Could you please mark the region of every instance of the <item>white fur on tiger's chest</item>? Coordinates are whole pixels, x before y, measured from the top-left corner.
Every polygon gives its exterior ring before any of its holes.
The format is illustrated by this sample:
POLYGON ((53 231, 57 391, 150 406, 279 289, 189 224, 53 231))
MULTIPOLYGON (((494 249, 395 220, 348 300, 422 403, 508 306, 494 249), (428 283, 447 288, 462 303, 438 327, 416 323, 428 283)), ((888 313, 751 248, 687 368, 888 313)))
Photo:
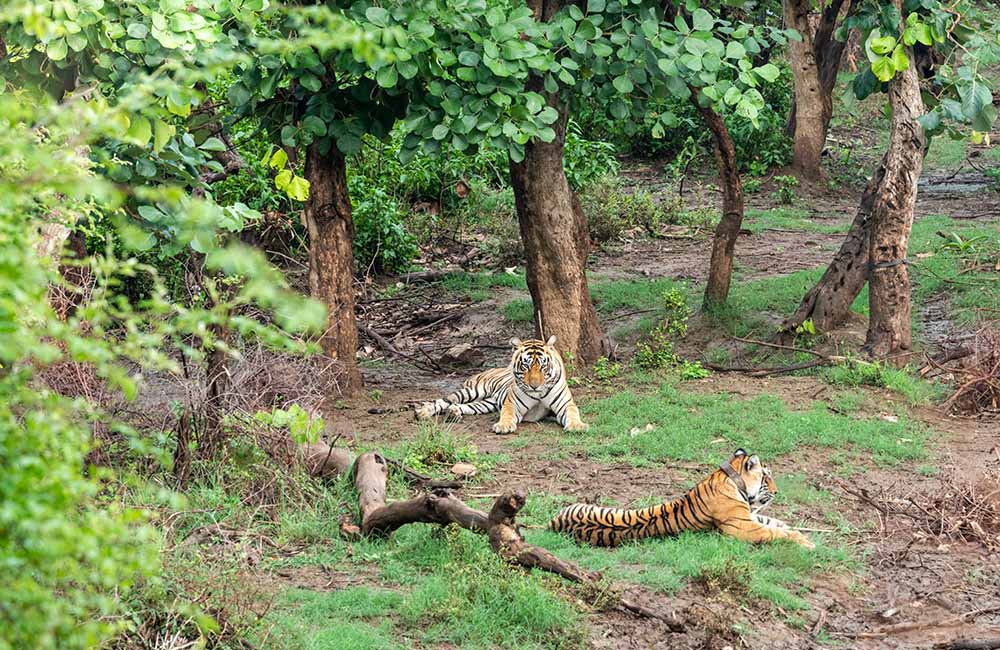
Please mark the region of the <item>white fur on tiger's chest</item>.
POLYGON ((532 405, 522 419, 525 422, 538 422, 545 418, 551 412, 549 407, 543 401, 537 401, 533 406, 532 405))

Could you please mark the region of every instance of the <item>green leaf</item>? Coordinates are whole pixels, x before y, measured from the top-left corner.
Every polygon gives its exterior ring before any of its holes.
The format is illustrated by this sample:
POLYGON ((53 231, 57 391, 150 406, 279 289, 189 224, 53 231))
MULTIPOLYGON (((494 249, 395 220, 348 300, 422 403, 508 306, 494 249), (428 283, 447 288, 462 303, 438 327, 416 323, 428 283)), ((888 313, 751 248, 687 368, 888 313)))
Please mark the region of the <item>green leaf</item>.
POLYGON ((702 8, 699 8, 693 12, 692 17, 693 28, 697 31, 710 31, 713 27, 715 23, 715 18, 706 10, 702 8))
POLYGON ((879 81, 870 69, 866 69, 855 76, 852 86, 854 94, 857 99, 862 100, 870 96, 878 87, 879 81))
POLYGON ((630 93, 634 90, 634 85, 627 75, 620 75, 613 80, 613 86, 619 93, 626 94, 630 93))
POLYGON ((372 23, 380 27, 384 27, 388 25, 389 19, 389 13, 386 9, 379 7, 369 7, 365 12, 366 18, 372 23))
POLYGON ((282 170, 287 166, 288 158, 286 151, 281 148, 277 148, 271 156, 267 163, 270 168, 278 170, 282 170))
POLYGON ((393 66, 385 66, 378 71, 376 75, 376 80, 379 86, 386 88, 390 88, 395 86, 398 80, 398 74, 396 68, 393 66))
POLYGON ((539 112, 544 104, 544 99, 539 93, 528 92, 525 96, 525 104, 528 111, 533 114, 539 112))
POLYGON ((475 52, 467 50, 459 53, 458 60, 464 66, 474 67, 478 65, 480 61, 480 56, 475 52))
POLYGON ((596 42, 591 45, 594 55, 599 58, 606 58, 611 56, 613 52, 613 48, 609 45, 605 43, 601 42, 596 42))
POLYGON ((780 76, 780 69, 775 65, 771 63, 768 63, 753 70, 754 72, 769 83, 775 82, 780 76))
POLYGON ((722 100, 728 105, 733 105, 737 104, 740 100, 742 96, 741 90, 735 86, 731 86, 726 92, 722 100))
POLYGON ((880 56, 871 65, 871 70, 877 79, 883 82, 886 82, 892 79, 896 71, 894 64, 890 58, 885 56, 880 56))
POLYGON ((990 133, 997 117, 997 110, 992 104, 988 104, 972 119, 972 126, 977 132, 990 133))
POLYGON ((326 123, 318 116, 314 115, 309 115, 304 118, 301 126, 315 136, 320 137, 326 135, 327 131, 326 123))
POLYGON ((291 199, 302 202, 308 200, 310 186, 308 181, 303 177, 295 175, 289 182, 286 188, 286 193, 291 199))
POLYGON ((942 117, 939 111, 933 111, 919 117, 918 116, 918 121, 926 132, 932 133, 938 130, 942 123, 942 117))
POLYGON ((742 44, 735 41, 730 41, 726 47, 726 58, 735 59, 740 59, 746 57, 746 51, 742 44))
POLYGON ((907 56, 903 45, 899 44, 893 50, 891 58, 892 64, 896 71, 901 71, 906 70, 909 66, 910 62, 907 56))
POLYGON ((225 151, 227 148, 222 140, 214 136, 207 139, 198 147, 204 151, 225 151))
POLYGON ((159 153, 176 133, 176 127, 158 119, 153 122, 153 149, 154 153, 159 153))
POLYGON ((142 116, 136 116, 131 119, 129 128, 126 135, 127 140, 133 143, 144 147, 150 140, 152 136, 152 127, 149 119, 142 116))
POLYGON ((432 137, 436 140, 443 140, 449 133, 449 127, 443 124, 439 124, 435 126, 432 132, 432 137))
POLYGON ((397 61, 395 65, 398 71, 399 75, 405 79, 411 79, 416 76, 419 70, 416 62, 412 60, 407 61, 397 61))
POLYGON ((290 147, 294 147, 296 143, 297 128, 291 125, 286 125, 281 129, 280 136, 280 140, 283 145, 290 147))
POLYGON ((128 25, 126 31, 129 36, 136 39, 145 39, 149 32, 147 26, 138 22, 133 22, 128 25))
POLYGON ((316 75, 306 72, 298 78, 299 83, 305 88, 313 92, 319 92, 322 87, 322 82, 316 75))
POLYGON ((63 38, 58 38, 48 43, 46 47, 46 53, 49 58, 54 61, 58 61, 62 60, 66 57, 68 49, 66 40, 63 38))
POLYGON ((288 169, 284 169, 276 175, 274 180, 276 188, 280 190, 285 190, 288 186, 292 179, 293 175, 292 171, 288 169))
POLYGON ((871 50, 877 54, 884 55, 892 51, 897 43, 896 39, 891 36, 882 36, 873 38, 870 41, 871 50))
POLYGON ((606 6, 606 0, 588 0, 587 5, 587 13, 600 13, 604 11, 606 6))
POLYGON ((961 111, 967 120, 975 120, 976 118, 985 107, 992 104, 992 94, 989 89, 979 80, 974 78, 971 83, 962 84, 958 85, 958 91, 961 102, 961 111))
POLYGON ((538 120, 544 124, 549 125, 554 123, 558 118, 558 111, 554 107, 546 106, 537 115, 538 120))

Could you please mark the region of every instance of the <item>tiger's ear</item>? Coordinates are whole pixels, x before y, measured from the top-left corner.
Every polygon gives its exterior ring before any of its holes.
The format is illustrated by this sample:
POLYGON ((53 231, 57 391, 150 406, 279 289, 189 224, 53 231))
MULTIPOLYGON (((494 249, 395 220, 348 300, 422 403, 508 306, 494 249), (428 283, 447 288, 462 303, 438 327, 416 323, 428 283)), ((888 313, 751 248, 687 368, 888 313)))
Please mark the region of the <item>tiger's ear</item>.
POLYGON ((550 347, 554 346, 556 342, 556 337, 555 335, 551 335, 546 342, 546 345, 550 347))
POLYGON ((758 455, 750 456, 746 463, 746 469, 751 470, 755 468, 760 465, 760 461, 758 455))
POLYGON ((739 448, 734 452, 733 456, 736 457, 746 456, 747 454, 745 450, 741 448, 739 448))
POLYGON ((516 337, 514 337, 509 340, 510 344, 513 348, 517 348, 521 346, 522 344, 522 340, 516 337))

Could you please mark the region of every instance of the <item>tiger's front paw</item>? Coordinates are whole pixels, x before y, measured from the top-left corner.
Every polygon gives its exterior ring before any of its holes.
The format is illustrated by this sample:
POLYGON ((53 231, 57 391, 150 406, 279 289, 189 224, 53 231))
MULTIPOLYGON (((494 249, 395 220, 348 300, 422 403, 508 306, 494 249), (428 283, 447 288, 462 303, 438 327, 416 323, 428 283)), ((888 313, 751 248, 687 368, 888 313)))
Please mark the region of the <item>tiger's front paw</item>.
POLYGON ((581 421, 578 420, 574 422, 568 422, 564 428, 564 430, 569 431, 580 431, 584 432, 589 430, 589 425, 581 421))
POLYGON ((502 420, 493 425, 493 431, 498 434, 502 434, 513 433, 516 429, 516 422, 508 423, 502 422, 502 420))
POLYGON ((430 402, 425 402, 414 410, 414 417, 419 420, 429 419, 434 416, 434 403, 430 402))
POLYGON ((452 421, 459 421, 463 418, 463 414, 460 406, 456 404, 450 404, 447 409, 447 420, 452 421))
POLYGON ((806 536, 801 533, 793 530, 789 532, 789 538, 801 546, 807 549, 815 549, 815 544, 809 540, 806 536))

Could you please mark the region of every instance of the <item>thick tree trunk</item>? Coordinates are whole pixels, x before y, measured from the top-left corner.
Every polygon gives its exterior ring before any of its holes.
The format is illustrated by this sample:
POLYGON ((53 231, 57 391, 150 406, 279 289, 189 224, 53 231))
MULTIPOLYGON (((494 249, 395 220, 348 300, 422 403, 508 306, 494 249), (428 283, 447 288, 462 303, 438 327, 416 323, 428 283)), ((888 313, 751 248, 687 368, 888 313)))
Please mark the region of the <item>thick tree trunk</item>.
POLYGON ((797 309, 782 325, 782 335, 794 335, 795 330, 807 320, 811 320, 816 330, 823 332, 832 330, 844 322, 850 313, 850 307, 868 279, 867 261, 871 216, 876 196, 880 191, 885 174, 885 156, 865 187, 855 218, 843 243, 821 279, 805 296, 797 309))
MULTIPOLYGON (((520 229, 525 249, 527 282, 534 306, 536 334, 543 339, 554 334, 557 338, 557 346, 563 354, 570 354, 576 363, 589 364, 610 351, 610 346, 598 323, 585 272, 586 263, 591 247, 585 215, 565 176, 563 162, 566 123, 568 119, 567 107, 559 103, 557 95, 547 94, 549 105, 559 110, 559 119, 551 126, 557 133, 551 144, 533 140, 525 145, 524 161, 509 163, 520 229)), ((565 3, 561 0, 530 0, 526 3, 539 21, 548 21, 565 3)), ((528 90, 544 93, 540 78, 528 81, 528 90)))
POLYGON ((338 360, 342 373, 338 383, 344 395, 354 394, 362 387, 362 381, 356 361, 358 336, 354 310, 353 263, 352 245, 354 230, 350 200, 347 187, 345 160, 335 146, 326 154, 321 153, 317 145, 311 145, 306 152, 305 176, 310 181, 310 190, 303 217, 309 233, 309 281, 311 295, 328 305, 329 315, 328 326, 320 342, 325 353, 338 360))
MULTIPOLYGON (((792 169, 802 178, 812 180, 820 178, 822 173, 820 163, 833 110, 832 96, 844 49, 847 44, 834 40, 833 35, 844 0, 833 0, 824 10, 814 35, 809 20, 812 3, 808 0, 783 0, 783 6, 786 26, 796 29, 802 36, 802 41, 789 41, 789 55, 793 77, 794 92, 787 130, 794 140, 792 169)), ((854 10, 854 0, 848 0, 848 14, 854 10)))
POLYGON ((565 107, 560 107, 561 116, 555 124, 556 138, 551 144, 532 140, 525 147, 525 158, 521 163, 510 161, 510 170, 521 233, 525 249, 527 283, 533 300, 538 338, 557 337, 557 346, 563 354, 570 353, 577 363, 590 364, 607 352, 606 338, 598 323, 585 272, 590 243, 586 220, 576 196, 570 188, 563 169, 563 153, 567 115, 565 107))
MULTIPOLYGON (((898 73, 889 83, 889 100, 892 112, 890 142, 886 157, 886 177, 882 188, 876 197, 872 214, 869 248, 870 292, 870 317, 865 349, 872 357, 901 359, 911 349, 910 304, 910 285, 906 261, 909 237, 913 221, 918 181, 921 171, 926 142, 922 128, 917 119, 924 112, 916 66, 912 64, 905 70, 898 73)), ((911 62, 916 60, 911 50, 907 52, 911 62)))
POLYGON ((704 295, 703 308, 708 310, 725 304, 730 289, 735 247, 744 216, 744 197, 736 157, 735 146, 722 117, 713 108, 698 106, 697 99, 692 98, 713 136, 716 160, 723 191, 722 217, 715 231, 712 248, 708 280, 704 295))

